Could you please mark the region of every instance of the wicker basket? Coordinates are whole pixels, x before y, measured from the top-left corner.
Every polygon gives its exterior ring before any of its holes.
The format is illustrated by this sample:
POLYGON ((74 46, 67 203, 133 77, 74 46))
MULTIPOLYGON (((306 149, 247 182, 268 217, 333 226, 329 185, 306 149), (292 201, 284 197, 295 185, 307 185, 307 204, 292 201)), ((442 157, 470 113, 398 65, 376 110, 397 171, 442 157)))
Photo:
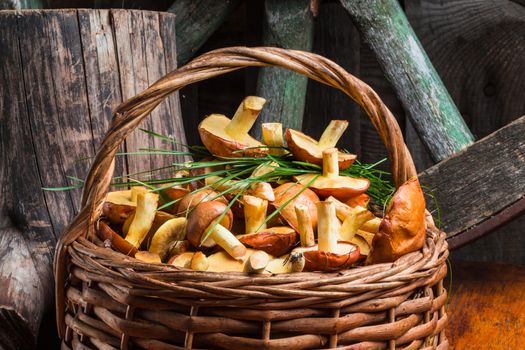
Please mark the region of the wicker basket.
POLYGON ((233 47, 214 51, 201 56, 161 79, 146 90, 118 107, 110 129, 99 150, 85 184, 81 211, 65 232, 57 246, 54 268, 56 281, 56 314, 63 348, 86 349, 96 348, 193 349, 202 348, 249 349, 309 349, 342 347, 348 349, 448 349, 448 343, 444 331, 447 319, 444 307, 447 295, 442 282, 446 272, 447 245, 444 233, 429 225, 426 242, 422 250, 405 255, 395 262, 361 267, 337 273, 300 273, 272 276, 191 271, 164 264, 147 264, 101 246, 93 232, 113 173, 115 152, 126 137, 160 103, 170 94, 187 85, 246 67, 273 66, 286 68, 343 91, 364 108, 388 149, 394 181, 397 186, 416 174, 412 159, 405 145, 396 120, 374 91, 370 87, 329 60, 311 53, 273 48, 255 48, 233 47))

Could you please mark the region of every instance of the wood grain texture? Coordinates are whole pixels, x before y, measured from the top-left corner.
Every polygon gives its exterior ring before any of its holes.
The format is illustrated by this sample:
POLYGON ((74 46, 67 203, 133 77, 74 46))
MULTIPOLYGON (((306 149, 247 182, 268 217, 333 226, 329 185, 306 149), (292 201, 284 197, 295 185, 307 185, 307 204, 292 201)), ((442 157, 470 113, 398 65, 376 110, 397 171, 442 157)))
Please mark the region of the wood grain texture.
MULTIPOLYGON (((447 233, 449 238, 459 233, 465 235, 468 229, 482 222, 522 198, 525 192, 525 126, 525 116, 524 116, 444 161, 424 171, 420 176, 421 183, 434 193, 441 209, 441 219, 442 227, 447 233)), ((428 208, 433 211, 435 203, 431 200, 427 200, 428 208)))
MULTIPOLYGON (((257 121, 253 132, 257 137, 261 136, 260 124, 266 122, 281 122, 284 128, 302 129, 305 98, 308 81, 306 77, 301 76, 292 72, 273 68, 261 68, 259 72, 256 94, 269 100, 257 121)), ((264 10, 263 39, 263 46, 274 46, 282 48, 311 51, 313 43, 313 16, 310 10, 310 0, 302 0, 283 1, 275 0, 266 0, 264 10)))
MULTIPOLYGON (((0 347, 7 349, 33 346, 42 315, 52 304, 53 275, 51 266, 57 238, 78 208, 81 191, 53 192, 43 191, 41 187, 55 187, 71 184, 66 175, 84 178, 91 162, 78 159, 92 156, 111 120, 112 109, 123 100, 121 72, 133 70, 136 75, 145 78, 144 87, 176 67, 175 48, 170 37, 175 30, 174 15, 135 11, 78 10, 53 10, 49 11, 0 11, 0 85, 0 139, 0 231, 0 278, 2 286, 0 296, 0 347), (145 52, 144 61, 138 61, 136 51, 119 52, 117 47, 125 47, 133 39, 137 51, 145 52), (135 22, 117 32, 113 15, 123 21, 132 18, 135 22)), ((149 127, 169 133, 184 141, 177 96, 175 95, 160 107, 149 127)), ((148 157, 136 158, 133 164, 137 169, 148 169, 152 164, 148 157)), ((146 139, 134 140, 133 147, 161 146, 146 139)), ((127 162, 123 159, 119 162, 118 175, 127 172, 127 162)), ((128 88, 134 96, 143 85, 128 88)), ((163 158, 164 165, 172 161, 163 158)))
POLYGON ((525 101, 522 97, 525 85, 525 7, 507 0, 486 1, 482 0, 455 1, 422 0, 414 1, 406 1, 407 15, 431 60, 472 132, 476 137, 481 138, 504 126, 525 113, 525 101))
POLYGON ((181 64, 185 63, 190 60, 202 45, 235 9, 239 4, 240 0, 223 0, 219 1, 211 0, 176 0, 168 10, 170 12, 176 14, 176 30, 177 34, 176 39, 178 49, 177 58, 181 64))
POLYGON ((450 339, 451 349, 483 349, 487 350, 522 349, 525 342, 525 286, 525 268, 516 266, 490 263, 468 263, 457 261, 452 261, 452 287, 450 291, 448 310, 450 323, 447 329, 447 335, 450 339))
POLYGON ((473 138, 425 53, 422 49, 404 14, 397 1, 392 0, 356 1, 340 0, 342 4, 351 15, 363 38, 370 46, 375 53, 384 71, 386 76, 393 85, 400 100, 435 160, 442 160, 473 142, 473 138))
MULTIPOLYGON (((359 106, 349 101, 347 97, 340 92, 309 80, 307 91, 303 124, 302 128, 304 132, 317 139, 321 136, 323 129, 333 119, 349 120, 349 127, 338 144, 338 147, 346 149, 355 154, 361 155, 361 140, 360 135, 361 127, 361 112, 359 106)), ((353 74, 360 77, 360 49, 359 34, 353 25, 349 16, 342 9, 340 4, 334 3, 327 3, 320 7, 318 16, 315 21, 313 51, 334 61, 353 74)), ((363 77, 366 81, 368 77, 363 77)))

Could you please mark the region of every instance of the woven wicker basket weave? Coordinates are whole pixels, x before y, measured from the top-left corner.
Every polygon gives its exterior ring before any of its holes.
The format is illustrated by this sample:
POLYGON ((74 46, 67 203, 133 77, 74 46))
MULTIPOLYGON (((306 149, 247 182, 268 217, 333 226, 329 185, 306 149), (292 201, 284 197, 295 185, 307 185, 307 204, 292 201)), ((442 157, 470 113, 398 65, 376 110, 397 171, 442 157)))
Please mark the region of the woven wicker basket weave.
POLYGON ((256 48, 234 47, 214 51, 203 55, 161 79, 146 90, 117 107, 110 130, 101 145, 85 183, 81 210, 58 242, 54 264, 56 283, 56 303, 57 321, 64 348, 86 349, 137 348, 153 349, 214 348, 237 349, 309 349, 341 347, 347 349, 448 349, 448 343, 443 330, 447 321, 444 305, 447 295, 442 282, 446 272, 447 245, 444 234, 429 223, 426 242, 422 250, 405 255, 393 263, 371 265, 334 273, 299 273, 273 276, 226 273, 197 272, 163 264, 147 264, 103 247, 93 232, 113 173, 115 152, 126 137, 149 113, 171 93, 187 85, 249 66, 274 66, 286 68, 343 91, 365 109, 388 149, 394 181, 397 186, 416 174, 412 159, 405 145, 396 119, 370 87, 329 60, 311 53, 273 48, 256 48))

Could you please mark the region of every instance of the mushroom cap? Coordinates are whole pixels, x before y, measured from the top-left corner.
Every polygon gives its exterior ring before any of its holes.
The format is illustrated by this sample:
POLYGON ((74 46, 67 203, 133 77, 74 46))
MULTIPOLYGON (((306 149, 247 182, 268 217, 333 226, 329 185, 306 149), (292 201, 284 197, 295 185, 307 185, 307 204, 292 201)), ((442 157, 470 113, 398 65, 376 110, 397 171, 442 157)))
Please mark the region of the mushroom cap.
MULTIPOLYGON (((188 194, 190 191, 189 189, 177 186, 165 189, 160 192, 160 197, 162 204, 170 202, 174 200, 178 200, 188 194)), ((166 211, 172 213, 178 213, 178 207, 181 201, 179 201, 164 209, 166 211)))
POLYGON ((349 198, 346 202, 347 205, 351 207, 361 206, 366 208, 370 200, 369 195, 365 193, 362 193, 362 194, 355 196, 349 198))
POLYGON ((279 214, 293 229, 298 230, 298 222, 295 210, 295 205, 300 204, 308 207, 312 223, 313 230, 315 231, 317 227, 317 210, 316 205, 320 200, 318 196, 313 191, 308 188, 306 188, 301 184, 289 182, 281 185, 274 189, 275 200, 271 205, 276 209, 282 206, 299 192, 302 191, 299 195, 288 203, 285 207, 280 210, 279 214))
POLYGON ((289 252, 297 242, 297 238, 298 236, 295 230, 289 227, 283 226, 278 227, 274 227, 237 237, 240 242, 251 248, 263 251, 274 256, 281 256, 289 252))
POLYGON ((133 257, 139 250, 132 244, 127 241, 119 235, 104 221, 100 221, 98 224, 97 236, 104 242, 108 241, 111 245, 112 248, 126 255, 133 257))
POLYGON ((252 148, 264 146, 264 144, 253 138, 248 133, 234 137, 230 136, 225 130, 226 126, 230 123, 230 119, 223 115, 217 114, 212 114, 207 117, 199 124, 198 129, 202 142, 205 146, 213 155, 225 157, 262 156, 266 155, 268 152, 268 148, 252 148), (240 150, 246 150, 242 152, 236 152, 240 150))
MULTIPOLYGON (((231 211, 227 206, 227 205, 219 201, 209 201, 207 202, 202 202, 193 209, 189 215, 186 228, 187 232, 186 236, 188 240, 194 247, 199 248, 201 245, 201 237, 206 231, 208 227, 226 211, 226 213, 219 223, 228 230, 231 229, 233 221, 233 215, 231 211)), ((202 243, 202 247, 207 248, 212 247, 216 244, 210 237, 204 242, 202 243)))
MULTIPOLYGON (((287 129, 285 133, 285 138, 289 149, 296 159, 310 163, 320 165, 322 165, 322 153, 324 149, 320 147, 318 141, 307 135, 299 131, 291 129, 287 129)), ((357 157, 356 155, 339 151, 338 154, 338 159, 339 169, 342 170, 346 169, 353 164, 357 157)))
POLYGON ((193 193, 189 194, 183 198, 179 201, 178 206, 177 213, 180 215, 186 215, 189 210, 202 203, 210 201, 217 201, 228 205, 228 201, 222 196, 214 198, 219 194, 213 190, 209 189, 204 189, 193 193))
POLYGON ((425 210, 425 198, 417 178, 413 177, 399 187, 394 194, 388 207, 387 212, 379 227, 379 232, 374 235, 372 246, 372 251, 369 258, 369 263, 391 262, 405 254, 422 248, 425 240, 426 231, 425 210))
POLYGON ((320 197, 325 198, 332 196, 342 201, 345 201, 352 197, 359 195, 367 191, 370 185, 370 181, 365 178, 356 178, 345 176, 332 176, 328 177, 316 174, 305 174, 294 177, 298 182, 304 185, 311 183, 307 186, 317 193, 320 197), (318 177, 314 180, 313 180, 316 176, 318 177))
POLYGON ((110 223, 115 224, 123 224, 129 216, 133 214, 136 210, 136 206, 129 205, 123 204, 117 204, 110 202, 104 202, 102 210, 103 216, 105 216, 110 223))
POLYGON ((337 248, 337 252, 334 253, 319 251, 317 245, 310 247, 304 247, 295 249, 294 252, 300 252, 304 254, 305 262, 304 271, 337 271, 350 268, 360 257, 360 251, 359 247, 349 242, 343 241, 338 241, 337 248))

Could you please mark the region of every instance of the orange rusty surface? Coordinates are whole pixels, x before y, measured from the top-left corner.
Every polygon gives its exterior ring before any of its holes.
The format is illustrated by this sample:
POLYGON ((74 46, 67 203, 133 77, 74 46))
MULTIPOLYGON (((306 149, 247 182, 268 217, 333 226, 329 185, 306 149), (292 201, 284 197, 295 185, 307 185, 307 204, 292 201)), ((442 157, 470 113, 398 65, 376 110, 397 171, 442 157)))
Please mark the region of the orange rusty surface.
POLYGON ((459 350, 466 349, 491 349, 504 350, 525 349, 525 267, 488 263, 478 263, 452 262, 452 287, 447 312, 449 316, 449 325, 446 332, 453 349, 459 350))

